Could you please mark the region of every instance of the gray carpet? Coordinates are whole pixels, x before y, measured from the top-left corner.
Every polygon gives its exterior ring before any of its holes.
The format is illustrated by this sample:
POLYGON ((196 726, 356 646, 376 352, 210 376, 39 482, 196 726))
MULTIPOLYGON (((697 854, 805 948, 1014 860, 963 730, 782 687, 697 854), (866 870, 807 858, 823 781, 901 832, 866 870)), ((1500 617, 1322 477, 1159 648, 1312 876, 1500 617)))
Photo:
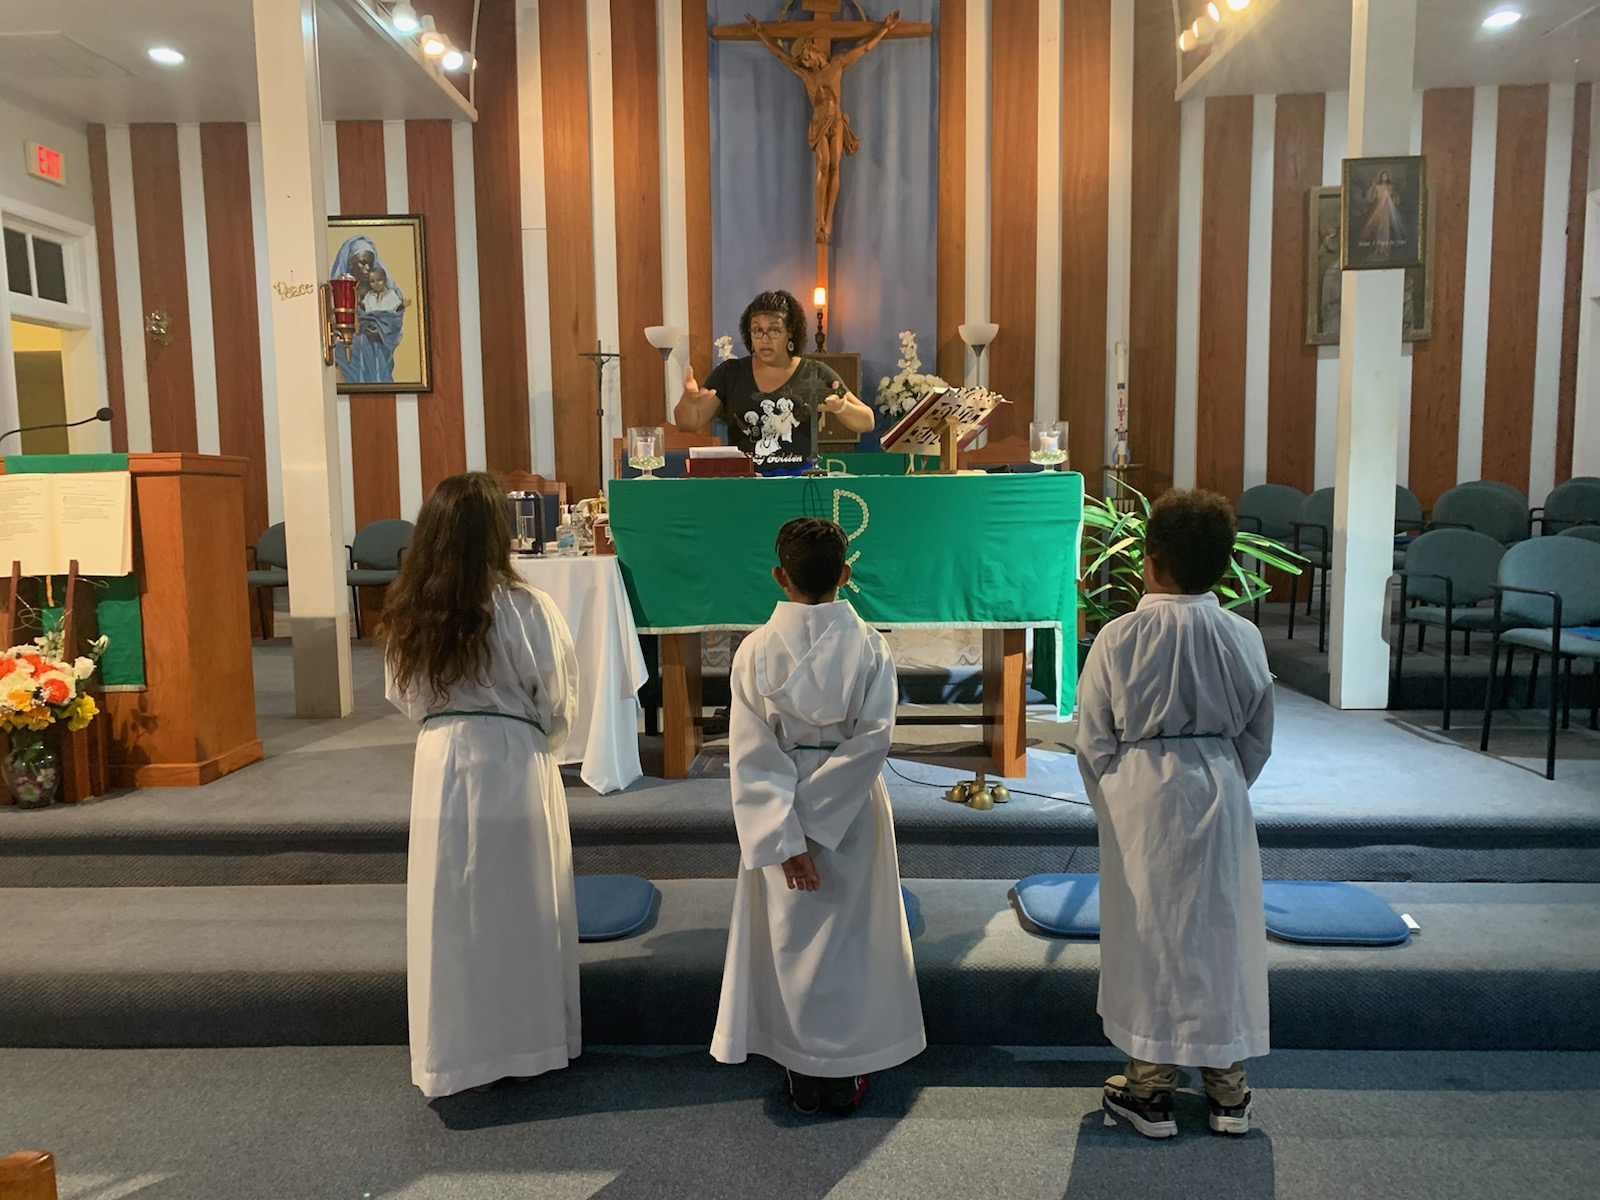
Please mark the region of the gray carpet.
MULTIPOLYGON (((0 1045, 47 1047, 393 1044, 405 1041, 404 896, 398 885, 181 889, 20 889, 0 894, 0 1045)), ((1314 947, 1275 942, 1269 945, 1274 1045, 1324 1049, 1600 1049, 1600 926, 1593 921, 1600 885, 1373 884, 1373 891, 1420 923, 1423 932, 1401 948, 1314 947)), ((1097 1044, 1098 944, 1037 936, 1023 929, 1006 898, 1012 881, 913 881, 923 915, 913 943, 929 1039, 936 1044, 983 1044, 1002 1031, 1009 1042, 1034 1045, 1097 1044)), ((660 912, 636 937, 581 947, 585 1030, 596 1041, 636 1045, 711 1039, 733 892, 730 881, 662 881, 660 912)))
POLYGON ((1100 1115, 1098 1084, 1117 1064, 1097 1050, 936 1049, 875 1079, 864 1110, 847 1121, 797 1118, 777 1097, 777 1069, 759 1059, 736 1068, 715 1064, 701 1048, 590 1049, 570 1068, 527 1084, 428 1104, 409 1084, 406 1050, 395 1046, 308 1050, 0 1051, 0 1147, 48 1147, 58 1156, 63 1200, 189 1200, 348 1197, 352 1200, 720 1200, 724 1198, 968 1200, 974 1196, 1024 1200, 1175 1200, 1209 1196, 1306 1200, 1502 1200, 1507 1196, 1589 1196, 1600 1173, 1600 1125, 1592 1119, 1600 1054, 1348 1054, 1281 1051, 1252 1065, 1258 1129, 1242 1140, 1222 1140, 1206 1132, 1200 1098, 1181 1095, 1179 1138, 1154 1144, 1100 1115))

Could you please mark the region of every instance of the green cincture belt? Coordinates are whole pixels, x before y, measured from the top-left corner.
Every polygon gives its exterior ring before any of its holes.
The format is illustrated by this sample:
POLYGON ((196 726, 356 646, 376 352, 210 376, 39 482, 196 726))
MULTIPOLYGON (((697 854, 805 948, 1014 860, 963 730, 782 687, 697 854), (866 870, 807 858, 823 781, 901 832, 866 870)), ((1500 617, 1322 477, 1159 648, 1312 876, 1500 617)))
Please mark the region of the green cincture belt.
POLYGON ((536 719, 513 714, 491 711, 444 710, 426 715, 421 722, 424 725, 433 720, 449 717, 488 717, 516 721, 532 726, 542 734, 546 732, 536 719))

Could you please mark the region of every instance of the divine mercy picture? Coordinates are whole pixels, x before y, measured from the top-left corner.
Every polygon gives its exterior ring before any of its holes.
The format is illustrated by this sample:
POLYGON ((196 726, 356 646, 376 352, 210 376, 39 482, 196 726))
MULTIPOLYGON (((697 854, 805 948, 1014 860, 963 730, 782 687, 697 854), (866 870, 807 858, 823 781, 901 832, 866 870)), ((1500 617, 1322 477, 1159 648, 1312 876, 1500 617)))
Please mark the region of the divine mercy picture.
POLYGON ((1343 164, 1341 234, 1341 265, 1344 270, 1408 268, 1422 265, 1425 174, 1425 159, 1421 156, 1406 157, 1345 159, 1343 164))
POLYGON ((414 393, 431 391, 430 349, 428 342, 423 216, 415 215, 358 216, 344 215, 329 218, 330 280, 346 275, 356 279, 356 330, 349 345, 336 347, 334 357, 339 393, 382 392, 414 393))

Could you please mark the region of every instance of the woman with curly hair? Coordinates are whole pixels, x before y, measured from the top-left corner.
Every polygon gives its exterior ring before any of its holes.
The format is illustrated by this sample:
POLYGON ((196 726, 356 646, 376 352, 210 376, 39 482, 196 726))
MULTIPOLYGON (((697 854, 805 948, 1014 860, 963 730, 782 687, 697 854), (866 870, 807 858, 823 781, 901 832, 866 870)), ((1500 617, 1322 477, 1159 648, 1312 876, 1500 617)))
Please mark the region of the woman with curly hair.
POLYGON ((422 507, 397 579, 390 587, 380 630, 389 700, 420 725, 414 765, 407 881, 407 984, 413 1082, 431 1098, 564 1067, 581 1049, 576 915, 567 809, 556 753, 565 741, 577 700, 576 654, 565 621, 548 596, 528 586, 512 571, 505 494, 492 475, 471 472, 444 479, 422 507))
POLYGON ((727 422, 729 439, 754 460, 756 471, 774 475, 800 473, 812 462, 816 413, 834 414, 842 426, 856 432, 869 431, 875 422, 872 410, 850 392, 838 375, 827 364, 800 356, 808 321, 796 298, 785 290, 760 293, 746 308, 740 319, 740 334, 751 355, 718 363, 701 387, 691 366, 685 373, 685 387, 674 411, 674 421, 682 430, 699 431, 719 414, 727 422))

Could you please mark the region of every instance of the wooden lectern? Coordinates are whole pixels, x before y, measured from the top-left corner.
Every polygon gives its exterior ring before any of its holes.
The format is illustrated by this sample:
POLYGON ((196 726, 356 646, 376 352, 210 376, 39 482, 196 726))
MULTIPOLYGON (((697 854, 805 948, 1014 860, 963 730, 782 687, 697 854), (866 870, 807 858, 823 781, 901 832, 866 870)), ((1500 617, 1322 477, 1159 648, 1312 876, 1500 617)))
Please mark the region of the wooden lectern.
POLYGON ((133 490, 134 568, 140 587, 146 683, 144 692, 107 692, 105 699, 110 728, 110 781, 116 787, 202 785, 264 757, 256 729, 248 594, 240 564, 244 561, 243 483, 245 458, 181 453, 130 454, 133 490))
POLYGON ((89 727, 103 726, 107 742, 108 782, 112 788, 201 785, 263 758, 263 746, 257 735, 248 594, 241 565, 245 560, 243 501, 244 458, 172 452, 128 455, 132 486, 133 561, 143 632, 144 690, 107 690, 101 700, 103 712, 89 727))

